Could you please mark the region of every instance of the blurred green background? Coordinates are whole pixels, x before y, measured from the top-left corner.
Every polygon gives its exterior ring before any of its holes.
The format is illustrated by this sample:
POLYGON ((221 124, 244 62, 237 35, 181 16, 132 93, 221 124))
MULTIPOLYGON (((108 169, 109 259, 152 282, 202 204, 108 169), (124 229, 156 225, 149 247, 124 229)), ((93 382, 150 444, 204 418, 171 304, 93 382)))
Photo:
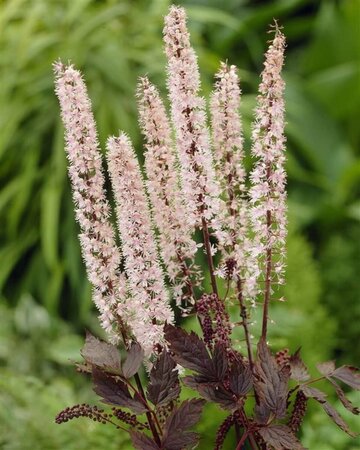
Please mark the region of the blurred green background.
MULTIPOLYGON (((58 104, 53 92, 52 62, 58 58, 72 61, 83 71, 93 103, 101 144, 110 135, 122 129, 130 133, 141 156, 141 146, 134 95, 137 77, 145 73, 165 92, 165 60, 162 44, 162 23, 170 2, 166 0, 3 0, 0 4, 0 283, 0 450, 53 450, 131 449, 127 437, 109 428, 82 419, 60 426, 54 424, 54 416, 60 409, 78 402, 94 400, 88 381, 76 374, 69 360, 78 360, 85 326, 100 334, 80 253, 67 174, 58 104)), ((356 0, 276 0, 190 0, 175 2, 187 7, 192 41, 199 56, 204 92, 207 96, 221 59, 239 66, 243 93, 242 112, 248 150, 251 118, 266 44, 268 24, 276 17, 282 25, 288 42, 285 75, 286 83, 290 228, 288 247, 288 282, 285 291, 288 303, 273 307, 272 318, 278 325, 272 327, 271 342, 275 350, 286 346, 293 350, 301 345, 304 357, 313 372, 317 361, 335 358, 341 363, 360 363, 360 152, 360 2, 356 0)), ((303 445, 313 450, 355 450, 360 444, 340 432, 315 405, 303 426, 303 445)), ((211 449, 215 428, 224 414, 207 407, 201 429, 205 437, 199 449, 211 449)), ((356 431, 356 421, 340 406, 343 415, 356 431)))

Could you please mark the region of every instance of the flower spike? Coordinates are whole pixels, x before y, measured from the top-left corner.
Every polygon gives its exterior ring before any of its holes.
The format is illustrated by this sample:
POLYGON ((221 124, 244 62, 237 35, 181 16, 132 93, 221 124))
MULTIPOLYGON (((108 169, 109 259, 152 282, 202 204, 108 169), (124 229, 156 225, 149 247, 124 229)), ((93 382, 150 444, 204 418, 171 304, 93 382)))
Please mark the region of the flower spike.
POLYGON ((194 260, 197 249, 197 244, 192 238, 192 226, 187 218, 183 195, 179 183, 178 170, 172 142, 170 125, 167 118, 164 105, 156 88, 144 77, 139 82, 137 95, 139 100, 140 123, 145 139, 145 163, 147 178, 147 186, 152 206, 152 210, 155 222, 160 234, 159 239, 161 254, 169 276, 176 302, 178 306, 194 303, 193 282, 198 283, 194 260))
POLYGON ((149 356, 154 350, 156 345, 163 342, 163 323, 173 323, 173 313, 170 308, 168 294, 164 285, 163 274, 158 258, 155 237, 151 226, 150 211, 138 162, 129 138, 123 133, 118 137, 112 137, 108 139, 107 146, 108 152, 107 156, 109 171, 116 203, 117 220, 125 262, 125 266, 131 298, 127 304, 127 320, 137 340, 144 349, 146 355, 149 356))
POLYGON ((62 119, 65 127, 67 157, 69 161, 69 174, 72 185, 76 216, 81 231, 80 236, 81 246, 89 280, 93 287, 93 295, 94 301, 100 312, 100 320, 103 327, 116 341, 119 337, 113 329, 120 322, 121 328, 125 327, 122 321, 123 312, 123 301, 126 295, 126 285, 124 277, 119 270, 121 259, 120 253, 115 241, 113 228, 109 220, 110 210, 104 187, 101 156, 90 100, 88 96, 85 84, 79 71, 71 65, 65 66, 60 61, 54 64, 56 92, 60 103, 62 119))
MULTIPOLYGON (((252 154, 257 160, 254 168, 250 175, 251 183, 250 195, 251 209, 250 213, 254 237, 253 255, 259 258, 259 265, 261 270, 265 275, 264 291, 263 337, 266 337, 268 317, 268 306, 272 290, 272 283, 284 284, 285 252, 285 242, 287 230, 286 205, 286 176, 285 169, 284 100, 283 96, 285 87, 281 74, 284 61, 285 38, 275 22, 274 37, 266 53, 264 67, 261 77, 261 81, 252 135, 252 154)), ((257 278, 260 271, 258 269, 253 278, 257 278)))

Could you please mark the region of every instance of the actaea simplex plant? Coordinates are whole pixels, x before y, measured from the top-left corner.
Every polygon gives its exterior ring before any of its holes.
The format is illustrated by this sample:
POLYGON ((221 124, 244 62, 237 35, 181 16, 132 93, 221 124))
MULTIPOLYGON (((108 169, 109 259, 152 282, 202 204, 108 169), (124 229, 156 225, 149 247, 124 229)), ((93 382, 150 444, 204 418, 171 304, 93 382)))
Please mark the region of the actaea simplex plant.
POLYGON ((134 448, 144 450, 180 450, 201 447, 201 436, 190 430, 199 421, 205 402, 214 402, 229 414, 214 432, 214 449, 221 449, 229 432, 236 434, 236 449, 304 449, 297 437, 309 399, 315 400, 341 429, 354 436, 337 411, 328 403, 326 394, 312 385, 325 378, 331 383, 344 407, 358 415, 360 410, 347 399, 339 383, 360 390, 359 370, 350 366, 336 367, 333 361, 318 364, 320 376, 312 380, 298 350, 293 356, 286 349, 273 355, 267 343, 270 302, 279 301, 277 286, 284 284, 286 231, 286 190, 283 82, 281 72, 284 60, 285 38, 276 22, 271 29, 271 40, 266 53, 252 131, 252 153, 254 165, 246 181, 241 120, 241 94, 236 66, 221 63, 210 100, 211 135, 207 125, 205 100, 200 96, 200 81, 196 55, 190 44, 184 8, 172 6, 165 19, 164 40, 167 59, 167 82, 171 112, 171 121, 156 88, 145 76, 139 80, 137 94, 141 128, 145 142, 145 180, 128 136, 124 133, 107 140, 107 163, 113 191, 120 247, 110 218, 111 212, 105 190, 101 156, 90 102, 82 76, 72 65, 55 64, 56 89, 66 133, 66 148, 83 256, 101 323, 108 336, 108 343, 88 334, 82 352, 84 363, 76 365, 79 371, 91 375, 95 391, 109 408, 105 410, 86 404, 70 407, 59 413, 55 421, 59 424, 78 417, 87 417, 129 432, 134 448), (196 315, 202 331, 202 336, 174 326, 174 313, 176 309, 184 315, 196 315), (256 343, 250 331, 251 313, 255 307, 262 308, 261 336, 256 343), (201 397, 180 401, 181 384, 191 387, 201 397), (231 337, 234 327, 242 327, 244 345, 231 337), (148 382, 146 388, 138 375, 142 363, 147 368, 148 382), (238 308, 237 323, 231 323, 228 308, 238 308), (195 264, 199 252, 204 252, 206 264, 195 264), (204 274, 209 274, 209 292, 204 291, 204 274), (225 294, 219 295, 219 280, 226 287, 225 294), (202 236, 202 243, 194 240, 195 233, 202 236), (127 355, 121 360, 120 350, 127 355))

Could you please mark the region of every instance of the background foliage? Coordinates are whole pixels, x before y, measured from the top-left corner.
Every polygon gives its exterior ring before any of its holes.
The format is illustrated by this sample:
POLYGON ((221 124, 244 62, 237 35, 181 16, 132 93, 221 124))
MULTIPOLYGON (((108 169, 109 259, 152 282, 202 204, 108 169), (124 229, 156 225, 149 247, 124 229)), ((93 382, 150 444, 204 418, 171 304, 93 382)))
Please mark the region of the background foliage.
MULTIPOLYGON (((8 450, 44 449, 126 448, 125 437, 120 434, 115 440, 112 429, 80 420, 60 427, 53 424, 53 415, 64 406, 91 398, 91 393, 85 381, 70 368, 68 358, 77 359, 84 326, 100 334, 90 298, 90 292, 80 254, 63 149, 63 132, 59 119, 59 110, 53 91, 52 62, 59 57, 72 60, 84 72, 93 103, 101 142, 120 128, 127 131, 134 140, 141 157, 141 146, 134 95, 137 76, 145 73, 165 91, 164 58, 161 39, 162 21, 170 2, 166 0, 7 0, 0 4, 0 218, 0 286, 1 290, 0 339, 0 448, 8 450)), ((313 369, 315 360, 335 357, 345 364, 360 361, 359 333, 360 307, 359 273, 360 269, 360 129, 358 125, 360 89, 360 40, 359 27, 360 5, 357 0, 278 0, 274 1, 248 0, 188 0, 175 2, 187 6, 193 43, 198 53, 205 95, 209 94, 214 73, 221 58, 238 65, 242 81, 244 126, 248 149, 251 118, 269 25, 275 16, 283 26, 288 42, 285 76, 286 80, 289 191, 291 234, 289 239, 288 282, 285 294, 289 302, 273 309, 272 318, 280 326, 272 328, 271 342, 275 348, 303 346, 304 358, 313 369)), ((304 428, 304 445, 321 450, 353 450, 357 446, 343 435, 315 408, 304 428)), ((206 435, 201 448, 211 448, 214 422, 220 422, 220 412, 207 410, 202 427, 206 435)))

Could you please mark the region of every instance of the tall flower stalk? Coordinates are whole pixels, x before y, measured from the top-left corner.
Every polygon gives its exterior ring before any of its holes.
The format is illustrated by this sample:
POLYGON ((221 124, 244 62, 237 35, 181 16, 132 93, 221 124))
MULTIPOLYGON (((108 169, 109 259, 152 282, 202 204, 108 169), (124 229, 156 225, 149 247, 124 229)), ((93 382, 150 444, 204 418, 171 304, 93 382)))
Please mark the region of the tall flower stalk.
POLYGON ((214 151, 214 159, 216 172, 225 200, 222 213, 222 233, 218 235, 219 244, 226 260, 231 259, 237 262, 239 267, 243 267, 245 259, 243 254, 241 242, 246 234, 246 206, 244 197, 245 191, 245 170, 243 162, 244 155, 241 119, 239 114, 240 104, 240 93, 239 80, 236 67, 222 63, 220 69, 216 75, 217 80, 210 100, 211 112, 211 120, 214 151))
POLYGON ((285 159, 284 112, 284 101, 283 96, 285 85, 281 75, 284 59, 285 37, 275 23, 274 37, 265 56, 265 61, 259 88, 258 104, 255 113, 255 121, 252 134, 252 154, 257 160, 254 168, 250 175, 251 183, 250 195, 251 209, 250 213, 254 235, 253 250, 253 255, 258 258, 260 269, 257 273, 264 273, 264 287, 260 290, 264 297, 262 329, 262 338, 266 339, 267 334, 268 314, 273 284, 284 284, 286 224, 286 175, 284 167, 285 159))

